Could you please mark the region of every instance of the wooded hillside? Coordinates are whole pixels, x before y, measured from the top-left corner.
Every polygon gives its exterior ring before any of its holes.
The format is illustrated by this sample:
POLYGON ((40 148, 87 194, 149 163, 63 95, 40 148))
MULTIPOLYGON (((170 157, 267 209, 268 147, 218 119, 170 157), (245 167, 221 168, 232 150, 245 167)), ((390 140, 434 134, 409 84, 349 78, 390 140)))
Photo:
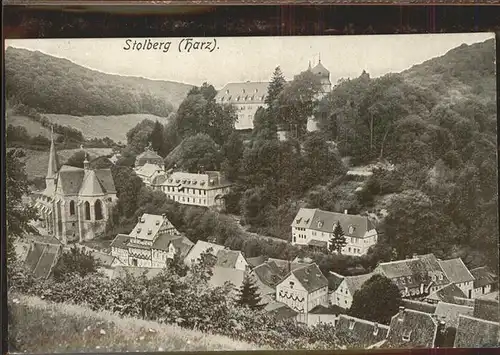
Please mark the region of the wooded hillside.
POLYGON ((182 101, 192 86, 182 83, 106 74, 80 66, 66 59, 57 58, 40 52, 8 47, 5 54, 5 79, 6 97, 14 104, 24 104, 42 113, 65 114, 81 116, 86 115, 115 115, 141 113, 167 117, 182 101))

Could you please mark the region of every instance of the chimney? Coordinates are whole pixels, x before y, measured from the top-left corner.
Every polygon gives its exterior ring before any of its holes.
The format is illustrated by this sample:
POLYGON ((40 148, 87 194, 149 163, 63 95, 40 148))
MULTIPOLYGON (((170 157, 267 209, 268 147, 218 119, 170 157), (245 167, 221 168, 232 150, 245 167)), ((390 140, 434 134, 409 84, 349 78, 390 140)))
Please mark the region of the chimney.
POLYGON ((377 335, 379 330, 379 326, 377 322, 375 322, 374 325, 373 335, 377 335))
POLYGON ((346 208, 344 211, 344 214, 348 215, 346 214, 348 214, 348 210, 346 208))
POLYGON ((398 319, 399 321, 403 321, 404 314, 405 310, 405 307, 404 306, 400 306, 399 309, 398 315, 398 319))

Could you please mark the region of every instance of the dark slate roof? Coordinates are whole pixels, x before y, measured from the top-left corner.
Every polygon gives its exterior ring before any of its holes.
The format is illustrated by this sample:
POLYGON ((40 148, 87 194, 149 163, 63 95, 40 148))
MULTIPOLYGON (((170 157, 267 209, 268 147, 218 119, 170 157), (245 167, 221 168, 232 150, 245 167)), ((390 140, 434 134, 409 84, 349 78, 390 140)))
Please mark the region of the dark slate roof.
MULTIPOLYGON (((96 189, 100 189, 105 193, 115 194, 116 190, 113 179, 112 174, 110 169, 100 169, 90 170, 88 174, 85 174, 85 170, 80 168, 65 165, 59 170, 58 185, 61 187, 64 194, 79 194, 83 187, 83 192, 88 193, 89 188, 92 192, 96 189), (83 183, 85 178, 85 184, 83 183)), ((93 196, 96 193, 92 193, 93 196)))
POLYGON ((194 243, 192 242, 187 238, 183 236, 178 236, 178 237, 172 240, 171 242, 179 254, 181 258, 185 258, 185 257, 189 252, 194 245, 194 243))
POLYGON ((480 319, 498 322, 500 321, 500 309, 498 300, 480 299, 476 299, 474 303, 474 309, 473 316, 480 319))
POLYGON ((126 249, 128 248, 128 242, 131 237, 129 235, 123 234, 117 234, 117 235, 111 243, 110 246, 113 247, 117 248, 126 249))
POLYGON ((93 251, 90 254, 104 267, 111 267, 115 258, 114 256, 101 252, 93 251))
POLYGON ((386 346, 396 348, 431 348, 434 346, 434 342, 438 327, 438 323, 434 315, 423 312, 407 309, 402 309, 399 313, 392 317, 390 325, 390 330, 388 334, 386 346), (403 338, 407 336, 409 338, 403 338))
POLYGON ((486 267, 477 267, 479 268, 472 269, 471 272, 475 279, 474 282, 474 288, 477 288, 496 283, 496 275, 490 270, 486 267))
POLYGON ((34 242, 31 245, 26 257, 25 262, 28 268, 33 272, 35 277, 40 278, 48 278, 50 275, 52 269, 55 265, 62 251, 62 246, 57 244, 42 243, 34 242))
POLYGON ((267 96, 267 92, 269 84, 268 82, 238 82, 234 83, 229 83, 225 86, 217 93, 216 97, 216 101, 223 104, 226 103, 242 104, 259 103, 264 103, 265 97, 267 96))
POLYGON ((473 316, 473 307, 454 304, 443 302, 438 302, 435 312, 441 322, 442 319, 445 323, 446 327, 450 327, 457 328, 458 324, 458 319, 460 315, 464 315, 473 316))
POLYGON ((104 187, 93 170, 90 170, 84 177, 79 193, 80 196, 100 196, 105 194, 106 192, 104 187))
POLYGON ((342 308, 335 305, 328 307, 326 307, 322 305, 318 305, 309 311, 310 314, 326 314, 335 315, 342 314, 346 313, 346 310, 342 308))
POLYGON ((316 264, 311 264, 301 268, 293 270, 285 277, 285 279, 289 277, 292 273, 296 277, 303 287, 310 293, 315 291, 321 288, 328 286, 328 281, 322 273, 316 264))
POLYGON ((78 194, 83 181, 84 175, 84 169, 66 165, 63 165, 59 171, 57 186, 61 188, 63 193, 68 195, 74 194, 74 195, 78 194))
POLYGON ((171 242, 175 239, 181 237, 177 235, 163 234, 158 236, 155 240, 152 245, 152 249, 162 250, 164 251, 168 251, 169 246, 171 242))
POLYGON ((162 164, 164 163, 163 158, 153 151, 148 149, 145 150, 145 151, 136 157, 135 166, 141 166, 147 163, 147 162, 154 163, 162 164))
POLYGON ((357 318, 346 315, 340 315, 336 325, 336 333, 339 335, 347 335, 350 340, 351 338, 353 343, 347 347, 354 348, 366 348, 385 339, 389 331, 389 327, 385 325, 380 324, 362 319, 357 318))
POLYGON ((448 260, 440 261, 439 260, 439 264, 450 282, 455 283, 460 283, 474 281, 474 277, 464 264, 461 258, 456 258, 448 260))
POLYGON ((368 217, 356 215, 324 211, 317 209, 309 209, 301 208, 292 222, 292 226, 315 230, 329 233, 333 232, 334 227, 338 221, 339 222, 346 236, 358 237, 359 238, 364 236, 366 232, 375 229, 375 227, 368 217), (351 225, 354 229, 352 233, 348 233, 351 225))
POLYGON ((313 68, 310 70, 314 73, 313 74, 323 77, 329 78, 330 73, 321 63, 321 61, 319 61, 317 65, 313 68))
POLYGON ((327 277, 328 281, 328 287, 330 291, 334 291, 337 289, 344 279, 344 276, 341 275, 330 271, 327 277))
POLYGON ((345 278, 347 286, 352 296, 353 294, 363 286, 365 282, 369 280, 373 275, 372 273, 368 273, 370 274, 365 274, 353 276, 346 276, 345 278))
POLYGON ((216 257, 217 257, 216 266, 231 268, 235 268, 238 257, 241 253, 240 251, 230 250, 223 249, 218 251, 216 257))
POLYGON ((454 303, 456 297, 466 297, 462 290, 454 284, 451 283, 449 284, 426 297, 426 299, 433 301, 442 301, 450 303, 454 303))
POLYGON ((431 304, 426 302, 422 302, 413 300, 406 299, 402 299, 402 304, 406 309, 410 309, 419 311, 431 314, 434 314, 436 309, 436 304, 431 304))
POLYGON ((455 337, 454 348, 474 348, 495 347, 499 347, 500 337, 500 330, 499 323, 484 320, 464 315, 459 315, 458 325, 455 337))
POLYGON ((246 259, 248 264, 252 267, 254 267, 254 268, 264 263, 268 260, 268 257, 261 255, 260 256, 249 258, 246 259))
POLYGON ((274 261, 268 261, 254 268, 253 272, 260 281, 264 284, 270 287, 274 288, 282 279, 284 275, 283 271, 277 265, 274 261))
POLYGON ((309 265, 309 263, 301 263, 291 262, 287 260, 273 258, 269 258, 267 262, 274 262, 285 274, 292 270, 303 267, 304 266, 309 265))
POLYGON ((280 304, 282 305, 279 305, 275 308, 267 312, 271 315, 278 319, 278 320, 294 318, 299 314, 295 311, 286 305, 284 304, 280 304))

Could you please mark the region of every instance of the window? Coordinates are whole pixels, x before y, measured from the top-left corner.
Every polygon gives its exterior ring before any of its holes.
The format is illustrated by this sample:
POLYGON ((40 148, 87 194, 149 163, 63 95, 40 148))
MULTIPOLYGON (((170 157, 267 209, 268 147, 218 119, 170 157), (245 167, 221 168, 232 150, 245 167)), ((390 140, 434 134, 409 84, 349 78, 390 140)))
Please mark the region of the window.
POLYGON ((292 281, 289 282, 290 288, 293 288, 294 284, 294 282, 292 281))
POLYGON ((90 208, 90 204, 87 200, 84 205, 85 213, 85 218, 86 220, 90 220, 91 219, 90 208))
POLYGON ((403 341, 408 342, 410 341, 410 339, 412 331, 410 330, 405 330, 402 337, 403 341))
POLYGON ((69 207, 71 217, 73 215, 75 215, 75 202, 72 200, 71 199, 69 207))
POLYGON ((94 207, 95 211, 95 220, 102 220, 103 218, 102 204, 100 200, 97 200, 95 203, 94 207))

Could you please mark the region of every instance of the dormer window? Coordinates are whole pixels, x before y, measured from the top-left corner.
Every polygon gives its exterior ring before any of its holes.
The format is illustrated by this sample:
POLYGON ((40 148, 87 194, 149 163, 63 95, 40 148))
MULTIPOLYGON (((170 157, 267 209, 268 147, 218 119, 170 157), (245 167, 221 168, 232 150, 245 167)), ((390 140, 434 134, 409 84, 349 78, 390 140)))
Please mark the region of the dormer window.
POLYGON ((309 218, 306 220, 305 221, 306 224, 309 223, 310 219, 309 218))
POLYGON ((317 228, 322 228, 323 226, 323 222, 322 221, 318 221, 317 226, 319 227, 317 228))
POLYGON ((240 101, 240 96, 238 96, 236 100, 236 101, 240 101))
POLYGON ((443 280, 443 274, 440 273, 439 276, 439 280, 443 280))
POLYGON ((351 319, 350 321, 349 319, 349 330, 353 330, 354 329, 355 321, 351 319))
POLYGON ((375 323, 373 334, 374 336, 378 335, 379 329, 378 325, 376 324, 375 323))
POLYGON ((412 331, 410 330, 405 330, 403 333, 402 340, 406 342, 409 342, 410 340, 412 331))
POLYGON ((145 223, 145 219, 143 218, 141 218, 140 222, 143 223, 145 223))
POLYGON ((255 93, 259 92, 258 91, 258 89, 255 89, 255 93))
POLYGON ((298 218, 296 221, 297 225, 298 224, 301 222, 302 218, 298 218))
POLYGON ((245 93, 245 89, 243 89, 242 92, 245 93))
POLYGON ((229 90, 226 90, 226 94, 229 94, 229 90))
POLYGON ((160 221, 158 219, 156 222, 156 225, 160 225, 160 221))
POLYGON ((355 227, 351 225, 348 227, 348 230, 349 234, 353 234, 355 230, 355 227))
POLYGON ((152 229, 148 229, 148 235, 151 235, 152 233, 152 229))
POLYGON ((141 228, 138 228, 137 231, 137 233, 140 233, 141 232, 141 228))

